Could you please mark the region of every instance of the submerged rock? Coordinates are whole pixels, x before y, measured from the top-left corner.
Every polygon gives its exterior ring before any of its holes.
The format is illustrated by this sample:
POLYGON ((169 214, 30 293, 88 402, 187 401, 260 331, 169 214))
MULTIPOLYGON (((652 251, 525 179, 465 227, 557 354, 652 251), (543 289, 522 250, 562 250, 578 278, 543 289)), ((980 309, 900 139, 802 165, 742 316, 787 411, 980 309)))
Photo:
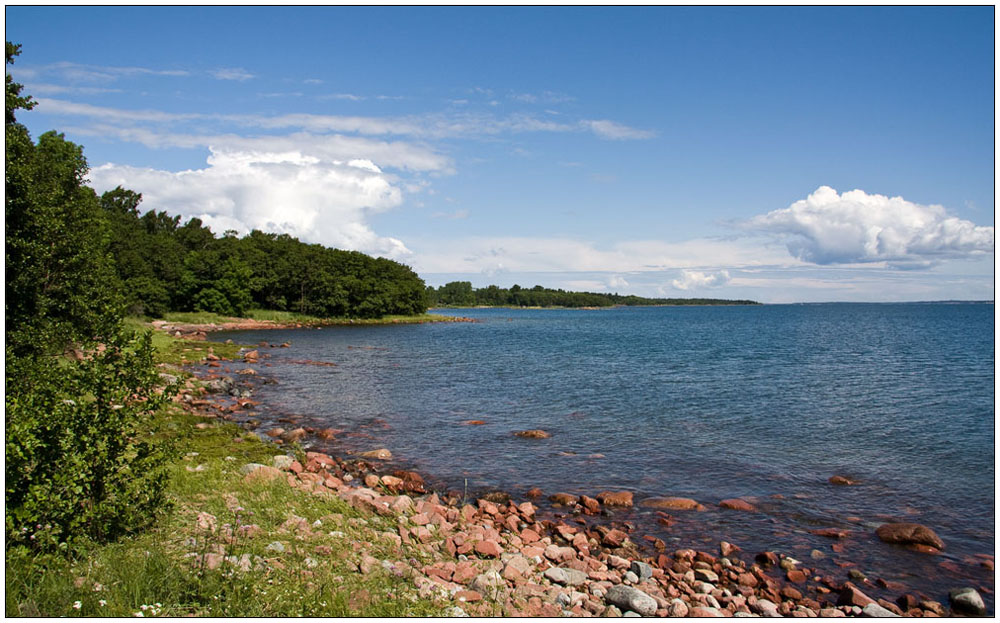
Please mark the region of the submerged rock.
POLYGON ((674 497, 654 497, 642 500, 640 504, 645 507, 661 509, 684 510, 695 510, 700 511, 707 510, 705 506, 690 498, 674 497))
POLYGON ((755 506, 744 500, 737 498, 729 499, 722 500, 719 504, 720 507, 726 509, 750 512, 754 512, 757 510, 755 506))
POLYGON ((850 486, 859 484, 859 482, 853 479, 840 475, 835 475, 829 478, 829 483, 831 484, 841 486, 850 486))
POLYGON ((944 543, 931 529, 920 524, 910 523, 887 523, 880 526, 876 531, 876 535, 883 541, 889 543, 907 545, 925 545, 940 549, 944 549, 944 543))
POLYGON ((543 439, 551 437, 551 434, 543 430, 539 429, 535 429, 531 430, 517 431, 513 435, 524 438, 539 439, 543 439))
POLYGON ((368 458, 382 460, 392 460, 392 453, 388 449, 382 448, 380 449, 364 452, 359 455, 364 458, 368 458))

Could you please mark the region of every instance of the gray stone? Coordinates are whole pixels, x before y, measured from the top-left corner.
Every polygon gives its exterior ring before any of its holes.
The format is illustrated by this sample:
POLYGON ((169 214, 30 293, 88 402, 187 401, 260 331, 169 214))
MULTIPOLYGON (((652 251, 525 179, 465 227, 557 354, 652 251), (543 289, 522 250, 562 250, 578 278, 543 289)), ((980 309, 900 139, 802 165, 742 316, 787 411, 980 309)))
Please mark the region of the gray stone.
POLYGON ((272 551, 276 552, 281 553, 285 552, 285 546, 280 542, 275 541, 269 544, 266 548, 267 551, 272 551))
POLYGON ((498 589, 502 589, 506 587, 506 582, 499 572, 494 570, 479 575, 470 583, 470 588, 485 596, 490 595, 494 595, 498 589))
POLYGON ((968 587, 951 590, 949 596, 952 608, 955 612, 963 614, 968 614, 976 616, 982 616, 986 614, 986 610, 984 602, 979 593, 974 588, 968 587))
POLYGON ((716 590, 716 586, 710 583, 701 581, 696 581, 691 585, 695 592, 699 594, 709 594, 716 590))
POLYGON ((235 387, 235 382, 233 378, 229 377, 224 377, 216 379, 212 379, 204 382, 204 387, 207 393, 229 393, 235 387))
POLYGON ((695 579, 711 583, 717 583, 719 579, 717 574, 711 570, 705 569, 694 569, 695 579))
POLYGON ((624 582, 631 584, 635 584, 639 582, 639 578, 638 575, 631 571, 627 571, 624 576, 624 582))
POLYGON ((618 607, 623 611, 631 610, 645 616, 653 616, 658 608, 657 603, 655 599, 649 595, 635 588, 622 585, 615 585, 610 588, 605 596, 605 602, 618 607))
POLYGON ((258 469, 266 466, 262 464, 258 463, 249 463, 245 465, 240 469, 241 474, 246 475, 258 469))
POLYGON ((652 576, 653 569, 649 564, 639 561, 632 561, 630 568, 630 571, 634 573, 638 577, 640 581, 648 579, 652 576))
POLYGON ((577 586, 582 584, 587 581, 588 577, 587 574, 579 570, 567 567, 562 568, 566 576, 566 584, 570 586, 577 586))
POLYGON ((897 617, 900 616, 883 607, 877 603, 873 602, 866 605, 862 610, 862 616, 873 618, 897 617))
POLYGON ((288 470, 295 461, 295 458, 285 455, 277 455, 272 458, 272 466, 276 468, 282 470, 288 470))
POLYGON ((763 617, 777 618, 781 616, 778 610, 777 605, 770 601, 765 599, 759 599, 755 605, 750 607, 763 617))
POLYGON ((623 615, 623 618, 640 618, 643 616, 633 611, 629 610, 630 611, 626 611, 623 615))
POLYGON ((568 583, 567 575, 564 569, 556 567, 551 567, 543 573, 544 577, 555 583, 563 585, 568 583))
POLYGON ((759 615, 747 612, 740 611, 733 614, 733 618, 755 618, 759 617, 759 615))

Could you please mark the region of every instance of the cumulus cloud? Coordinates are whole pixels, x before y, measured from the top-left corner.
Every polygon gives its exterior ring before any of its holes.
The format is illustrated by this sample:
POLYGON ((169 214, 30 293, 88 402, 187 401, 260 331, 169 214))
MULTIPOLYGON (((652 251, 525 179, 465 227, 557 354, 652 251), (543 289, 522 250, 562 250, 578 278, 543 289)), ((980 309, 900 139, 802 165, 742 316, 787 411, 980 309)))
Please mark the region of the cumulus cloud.
POLYGON ((400 205, 403 195, 391 178, 370 160, 358 159, 347 161, 324 159, 299 151, 261 152, 212 149, 205 168, 176 172, 107 164, 91 169, 90 182, 99 193, 121 185, 142 193, 144 208, 201 219, 217 233, 230 229, 243 233, 253 229, 293 235, 303 240, 398 259, 409 255, 409 250, 399 239, 378 236, 366 222, 367 213, 384 211, 400 205))
POLYGON ((884 262, 896 268, 926 268, 948 258, 961 258, 992 253, 994 249, 994 228, 982 226, 949 215, 943 206, 915 204, 900 197, 888 197, 857 190, 842 193, 823 185, 806 198, 788 207, 757 216, 743 225, 747 228, 777 234, 785 238, 788 251, 797 258, 815 264, 842 264, 884 262))
POLYGON ((672 286, 676 289, 685 290, 721 287, 729 283, 731 279, 728 270, 721 270, 712 272, 689 270, 683 270, 680 278, 672 281, 672 286))

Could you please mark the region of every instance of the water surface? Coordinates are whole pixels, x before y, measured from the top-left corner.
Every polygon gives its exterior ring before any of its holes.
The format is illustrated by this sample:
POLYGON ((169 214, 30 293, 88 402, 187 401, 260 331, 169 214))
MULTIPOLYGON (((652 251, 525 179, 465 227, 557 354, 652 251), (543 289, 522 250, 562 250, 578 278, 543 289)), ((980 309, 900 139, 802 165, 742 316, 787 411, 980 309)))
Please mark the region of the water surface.
POLYGON ((641 497, 669 495, 693 497, 713 509, 703 513, 675 513, 679 523, 667 530, 654 524, 651 513, 638 509, 627 518, 677 547, 731 540, 750 552, 776 548, 839 578, 847 572, 836 562, 852 562, 874 578, 900 579, 940 600, 948 588, 969 584, 993 591, 993 576, 969 556, 994 553, 994 308, 991 303, 937 304, 842 304, 717 307, 624 308, 601 310, 462 310, 480 322, 248 332, 214 335, 244 342, 292 342, 292 349, 267 349, 269 366, 258 370, 278 382, 258 388, 264 430, 281 415, 300 415, 304 424, 350 431, 327 449, 344 452, 386 447, 404 464, 434 477, 440 486, 473 491, 499 487, 519 496, 529 488, 592 494, 605 489, 628 489, 641 497), (871 535, 875 527, 889 518, 929 524, 948 545, 944 556, 928 556, 881 543, 871 535), (842 555, 831 551, 830 540, 807 533, 822 526, 855 530, 842 555), (717 509, 717 501, 731 497, 751 498, 763 512, 745 513, 717 509), (514 431, 538 428, 551 432, 549 440, 515 438, 514 431), (863 484, 837 488, 826 482, 832 474, 848 475, 863 484), (305 365, 302 359, 336 363, 336 368, 305 365), (814 548, 824 553, 822 561, 808 558, 814 548), (473 419, 487 422, 480 427, 461 424, 473 419))

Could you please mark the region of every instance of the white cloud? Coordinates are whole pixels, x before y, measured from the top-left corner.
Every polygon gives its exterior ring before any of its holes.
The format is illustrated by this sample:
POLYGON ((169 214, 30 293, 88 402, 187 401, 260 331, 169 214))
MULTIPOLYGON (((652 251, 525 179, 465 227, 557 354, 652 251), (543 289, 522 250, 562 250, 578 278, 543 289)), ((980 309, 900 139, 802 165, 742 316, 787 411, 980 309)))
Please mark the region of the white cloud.
POLYGON ((69 62, 59 62, 45 65, 37 65, 18 67, 17 75, 30 76, 48 75, 73 82, 110 82, 125 77, 133 77, 142 75, 151 76, 169 76, 178 77, 189 76, 190 72, 183 70, 172 69, 168 70, 159 70, 141 67, 91 65, 69 62))
POLYGON ((948 258, 965 258, 994 252, 994 228, 982 226, 949 215, 943 206, 915 204, 900 197, 888 197, 857 190, 842 193, 823 185, 805 199, 795 202, 789 207, 757 216, 743 224, 745 228, 778 234, 786 240, 788 250, 793 256, 814 264, 840 264, 885 262, 896 268, 926 268, 948 258))
POLYGON ((492 271, 501 266, 512 272, 592 272, 625 273, 682 269, 709 270, 719 266, 731 267, 797 265, 801 263, 789 259, 783 248, 763 246, 757 242, 742 240, 699 239, 675 243, 653 240, 623 241, 603 248, 590 242, 567 238, 495 237, 472 236, 459 238, 411 240, 415 252, 413 264, 417 271, 431 273, 479 273, 492 271))
POLYGON ((451 160, 435 152, 428 147, 403 141, 383 141, 366 138, 340 135, 320 135, 304 133, 276 136, 244 137, 235 134, 203 135, 152 131, 147 129, 104 124, 94 124, 87 126, 63 126, 66 131, 89 136, 112 137, 118 140, 139 143, 154 149, 174 147, 185 148, 213 148, 259 152, 282 152, 298 149, 325 159, 341 160, 359 157, 378 162, 385 167, 421 172, 432 172, 446 174, 453 172, 451 160))
POLYGON ((25 92, 35 95, 76 94, 89 95, 113 93, 121 93, 122 89, 99 87, 69 86, 43 83, 30 83, 25 85, 25 92))
POLYGON ((221 68, 210 72, 212 76, 219 80, 240 81, 240 82, 249 80, 255 78, 255 75, 242 68, 221 68))
POLYGON ((364 96, 346 93, 335 93, 333 94, 328 94, 318 95, 316 99, 325 100, 337 100, 358 101, 362 101, 366 99, 364 96))
POLYGON ((582 120, 579 125, 590 130, 599 137, 610 140, 631 140, 648 139, 654 137, 655 133, 651 131, 637 129, 609 120, 582 120))
POLYGON ((672 286, 676 289, 685 290, 721 287, 729 283, 731 279, 728 270, 721 270, 712 272, 688 270, 683 270, 680 278, 672 281, 672 286))
POLYGON ((390 178, 370 161, 360 159, 347 162, 320 158, 300 151, 262 152, 212 149, 206 168, 176 172, 107 164, 91 169, 91 184, 99 193, 121 185, 143 194, 143 208, 200 218, 217 233, 230 229, 245 233, 251 229, 290 234, 302 240, 394 258, 402 258, 411 253, 399 239, 377 236, 366 222, 367 213, 385 211, 400 205, 403 195, 390 178))
POLYGON ((635 129, 610 121, 588 121, 576 123, 560 123, 523 113, 500 116, 492 114, 461 112, 447 114, 435 113, 397 117, 385 117, 330 115, 309 113, 291 113, 278 115, 200 113, 172 113, 155 110, 131 110, 110 108, 51 98, 39 98, 39 109, 48 114, 96 118, 100 123, 186 123, 194 121, 222 122, 238 126, 268 130, 297 129, 315 133, 343 132, 365 135, 401 135, 430 139, 453 138, 475 138, 512 133, 544 132, 561 133, 589 131, 601 138, 617 140, 648 138, 654 135, 650 132, 635 129))
POLYGON ((613 275, 608 279, 607 284, 610 288, 625 288, 630 285, 628 281, 623 277, 619 275, 613 275))
POLYGON ((462 220, 468 218, 469 214, 469 211, 465 209, 460 209, 453 212, 436 212, 432 214, 432 218, 454 220, 462 220))

